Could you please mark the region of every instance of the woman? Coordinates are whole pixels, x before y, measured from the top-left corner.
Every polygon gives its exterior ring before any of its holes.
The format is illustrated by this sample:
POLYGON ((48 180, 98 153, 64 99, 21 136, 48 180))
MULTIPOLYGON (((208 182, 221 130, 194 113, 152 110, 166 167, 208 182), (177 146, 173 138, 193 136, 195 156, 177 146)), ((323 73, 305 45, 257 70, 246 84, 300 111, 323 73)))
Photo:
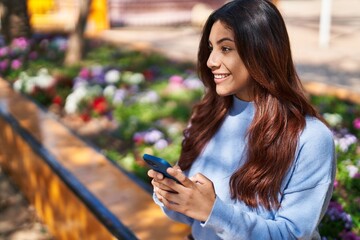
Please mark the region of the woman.
POLYGON ((189 126, 185 131, 181 155, 177 167, 167 169, 168 173, 178 179, 181 184, 166 178, 161 174, 149 169, 148 175, 153 178, 154 198, 170 218, 191 225, 193 239, 320 239, 317 227, 327 207, 331 197, 335 171, 334 145, 331 132, 323 123, 319 115, 306 98, 293 64, 288 36, 284 22, 279 12, 271 2, 263 0, 236 0, 228 3, 211 14, 204 27, 198 55, 198 65, 199 75, 206 89, 204 98, 194 107, 189 126))

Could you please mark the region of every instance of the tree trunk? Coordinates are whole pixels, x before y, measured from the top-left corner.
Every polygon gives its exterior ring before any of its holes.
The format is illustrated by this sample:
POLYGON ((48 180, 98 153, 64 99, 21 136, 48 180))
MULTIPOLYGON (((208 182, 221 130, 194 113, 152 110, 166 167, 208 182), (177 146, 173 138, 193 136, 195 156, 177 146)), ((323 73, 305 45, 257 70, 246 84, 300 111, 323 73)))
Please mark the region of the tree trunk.
POLYGON ((30 38, 32 33, 31 27, 30 25, 28 12, 27 7, 27 0, 0 0, 0 4, 1 26, 1 32, 5 38, 6 43, 10 43, 14 38, 23 37, 30 38))
POLYGON ((89 13, 92 0, 80 0, 79 3, 80 3, 79 10, 79 16, 76 24, 74 30, 70 33, 68 43, 68 47, 66 52, 64 64, 68 66, 70 66, 76 64, 81 60, 83 56, 84 46, 84 34, 89 13))

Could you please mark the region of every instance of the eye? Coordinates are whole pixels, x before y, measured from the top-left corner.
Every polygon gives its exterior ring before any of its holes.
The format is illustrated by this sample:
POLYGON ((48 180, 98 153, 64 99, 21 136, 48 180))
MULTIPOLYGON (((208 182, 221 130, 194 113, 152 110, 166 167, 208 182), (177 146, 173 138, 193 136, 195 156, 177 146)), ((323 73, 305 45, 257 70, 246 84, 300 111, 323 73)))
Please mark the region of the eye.
POLYGON ((208 49, 211 53, 213 51, 213 47, 210 45, 208 45, 208 49))
POLYGON ((222 47, 221 48, 222 52, 225 52, 226 53, 231 51, 232 49, 229 47, 224 46, 222 47))

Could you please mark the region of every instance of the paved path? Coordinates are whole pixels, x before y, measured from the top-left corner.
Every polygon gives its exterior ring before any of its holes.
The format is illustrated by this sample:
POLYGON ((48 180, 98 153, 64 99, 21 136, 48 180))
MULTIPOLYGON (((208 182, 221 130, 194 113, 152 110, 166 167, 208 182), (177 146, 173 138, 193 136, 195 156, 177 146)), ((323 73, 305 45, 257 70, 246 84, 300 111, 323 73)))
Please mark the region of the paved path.
POLYGON ((21 192, 13 185, 8 176, 4 174, 0 167, 0 240, 49 240, 53 239, 49 233, 46 227, 40 220, 37 215, 33 206, 29 204, 21 192))
MULTIPOLYGON (((332 21, 330 43, 328 48, 321 48, 319 45, 319 24, 321 4, 321 0, 280 0, 278 6, 283 15, 286 22, 291 42, 294 60, 300 76, 304 82, 312 81, 342 88, 360 94, 360 0, 332 0, 332 21)), ((130 27, 108 30, 101 33, 100 37, 105 40, 123 45, 127 44, 140 49, 154 49, 176 59, 195 61, 201 30, 196 27, 187 26, 173 27, 141 27, 130 27)))

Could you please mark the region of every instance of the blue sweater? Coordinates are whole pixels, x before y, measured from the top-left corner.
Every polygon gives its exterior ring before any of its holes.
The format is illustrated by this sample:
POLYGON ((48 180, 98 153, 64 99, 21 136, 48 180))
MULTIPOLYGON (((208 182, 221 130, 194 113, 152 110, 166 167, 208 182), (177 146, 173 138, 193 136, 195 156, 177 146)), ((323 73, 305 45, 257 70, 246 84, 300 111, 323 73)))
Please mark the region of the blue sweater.
POLYGON ((246 131, 254 116, 254 103, 242 101, 234 97, 234 105, 229 111, 221 127, 206 146, 204 150, 185 174, 191 176, 199 172, 205 175, 214 183, 216 198, 212 211, 206 222, 200 222, 184 215, 164 208, 154 195, 155 201, 162 207, 164 212, 172 219, 188 224, 192 227, 192 234, 196 240, 234 239, 257 240, 272 239, 276 240, 287 239, 320 239, 317 227, 326 210, 331 197, 336 168, 333 139, 331 131, 318 119, 311 117, 306 117, 306 126, 300 137, 293 164, 284 178, 281 189, 283 193, 280 209, 268 211, 262 207, 253 209, 241 202, 230 198, 229 180, 234 171, 245 162, 246 131))

